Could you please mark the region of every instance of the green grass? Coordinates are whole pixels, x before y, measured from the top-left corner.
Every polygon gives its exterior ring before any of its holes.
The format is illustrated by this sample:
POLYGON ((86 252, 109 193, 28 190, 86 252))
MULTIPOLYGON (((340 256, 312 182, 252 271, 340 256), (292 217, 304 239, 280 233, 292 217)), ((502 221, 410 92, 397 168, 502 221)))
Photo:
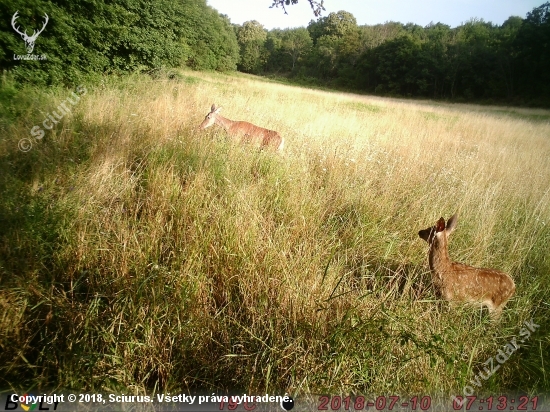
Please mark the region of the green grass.
POLYGON ((375 113, 379 112, 383 109, 379 106, 366 104, 358 102, 348 102, 346 106, 357 111, 363 111, 375 113))
POLYGON ((528 120, 533 121, 550 122, 550 114, 546 113, 535 113, 537 112, 532 113, 526 112, 528 113, 511 110, 504 110, 493 110, 494 113, 496 113, 515 118, 528 120))
MULTIPOLYGON (((525 117, 517 118, 457 107, 436 107, 426 112, 427 104, 309 90, 265 82, 252 77, 184 72, 175 76, 107 78, 102 84, 91 84, 74 111, 25 154, 17 149, 18 140, 29 135, 30 128, 69 94, 71 90, 31 90, 38 99, 22 99, 17 110, 2 113, 0 152, 0 386, 9 389, 43 388, 133 393, 236 390, 248 393, 335 394, 459 394, 491 356, 518 334, 524 321, 533 318, 541 328, 479 389, 479 393, 524 392, 535 394, 548 391, 550 248, 550 125, 525 117), (460 223, 450 243, 450 257, 469 264, 500 269, 512 275, 518 289, 497 324, 478 308, 454 306, 436 299, 426 261, 427 248, 416 232, 460 209, 460 223), (213 102, 224 107, 225 116, 280 131, 286 142, 284 155, 231 143, 219 128, 200 133, 196 129, 213 102)), ((0 94, 15 102, 23 92, 4 85, 0 94)))

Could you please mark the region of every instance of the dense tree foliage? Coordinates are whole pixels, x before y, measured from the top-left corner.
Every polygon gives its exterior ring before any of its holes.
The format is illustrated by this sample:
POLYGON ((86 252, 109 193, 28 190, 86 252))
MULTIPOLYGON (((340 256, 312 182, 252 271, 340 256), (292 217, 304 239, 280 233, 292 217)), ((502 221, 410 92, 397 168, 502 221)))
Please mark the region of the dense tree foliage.
POLYGON ((166 0, 123 0, 112 2, 101 0, 50 1, 42 0, 5 0, 0 5, 0 68, 12 71, 18 79, 41 83, 74 82, 81 74, 137 70, 145 70, 186 65, 196 69, 235 70, 239 55, 238 47, 234 31, 228 19, 206 5, 206 0, 186 0, 177 2, 166 0), (47 60, 18 60, 15 56, 26 55, 25 44, 11 26, 12 17, 17 10, 19 17, 17 23, 30 35, 34 29, 41 27, 44 13, 49 16, 49 22, 36 41, 35 55, 47 55, 47 60))
POLYGON ((473 100, 520 102, 550 105, 550 2, 532 10, 524 19, 513 15, 500 26, 480 20, 473 19, 455 28, 439 23, 422 26, 392 22, 370 26, 358 26, 353 15, 345 11, 340 11, 310 22, 307 28, 311 43, 307 42, 302 31, 302 47, 292 60, 288 57, 289 49, 284 53, 283 33, 298 33, 298 29, 269 31, 264 45, 267 56, 263 69, 267 73, 286 73, 291 76, 306 78, 326 85, 343 86, 351 89, 387 95, 473 100))
POLYGON ((270 71, 293 72, 299 62, 300 64, 310 52, 312 47, 312 41, 307 29, 301 28, 280 30, 279 28, 268 32, 266 44, 268 58, 267 63, 267 69, 270 71))
MULTIPOLYGON (((76 0, 72 2, 57 0, 6 0, 0 4, 0 69, 12 72, 18 80, 47 84, 63 82, 72 84, 82 75, 187 66, 197 70, 239 70, 254 74, 274 73, 320 84, 385 95, 438 98, 458 100, 501 101, 550 105, 550 1, 534 9, 524 18, 512 16, 500 26, 474 19, 454 28, 440 23, 422 26, 394 22, 360 27, 352 13, 342 10, 311 21, 307 27, 267 31, 257 20, 235 25, 206 4, 206 0, 120 0, 113 2, 102 0, 76 0), (33 53, 47 56, 47 60, 25 60, 19 57, 28 55, 25 44, 10 23, 18 10, 17 24, 29 33, 43 26, 45 12, 49 17, 48 25, 38 38, 33 53)), ((295 5, 298 0, 276 0, 272 6, 295 5)), ((323 3, 307 0, 316 11, 323 3)))
POLYGON ((521 73, 516 77, 518 86, 514 91, 521 90, 530 96, 536 96, 542 94, 546 96, 550 96, 550 1, 546 3, 530 12, 517 32, 516 37, 512 43, 515 60, 514 58, 513 62, 515 70, 514 74, 521 73))
POLYGON ((257 73, 261 71, 265 63, 266 50, 265 49, 265 44, 267 37, 267 33, 263 26, 258 21, 248 21, 241 26, 237 26, 236 29, 237 38, 240 49, 240 60, 238 65, 239 70, 250 73, 257 73))

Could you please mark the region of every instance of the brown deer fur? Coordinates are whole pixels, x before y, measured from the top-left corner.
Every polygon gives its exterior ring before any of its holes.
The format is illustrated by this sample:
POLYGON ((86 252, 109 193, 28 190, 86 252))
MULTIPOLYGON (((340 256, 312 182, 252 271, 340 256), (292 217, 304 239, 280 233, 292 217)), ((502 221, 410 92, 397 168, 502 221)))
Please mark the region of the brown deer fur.
POLYGON ((448 252, 448 238, 455 228, 457 223, 457 213, 448 220, 447 225, 442 217, 437 221, 435 226, 419 231, 419 236, 430 244, 429 255, 429 264, 433 277, 434 285, 442 298, 449 301, 480 303, 486 305, 493 317, 498 317, 507 302, 515 292, 515 284, 510 276, 498 270, 474 267, 451 261, 448 252))
POLYGON ((225 129, 229 135, 238 141, 244 143, 251 143, 260 146, 261 148, 270 147, 282 151, 284 146, 284 139, 280 136, 278 132, 260 127, 245 121, 233 121, 223 117, 219 113, 222 107, 217 107, 213 104, 210 111, 206 116, 204 120, 198 128, 205 129, 216 123, 225 129))

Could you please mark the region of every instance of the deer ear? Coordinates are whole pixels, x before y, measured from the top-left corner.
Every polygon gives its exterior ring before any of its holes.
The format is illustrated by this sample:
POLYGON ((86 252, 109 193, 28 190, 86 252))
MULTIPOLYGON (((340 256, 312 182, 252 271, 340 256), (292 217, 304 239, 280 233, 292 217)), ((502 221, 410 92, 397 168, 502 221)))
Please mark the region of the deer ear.
POLYGON ((458 218, 458 212, 457 212, 447 221, 446 230, 448 233, 448 234, 452 233, 455 229, 457 224, 458 218))
POLYGON ((445 230, 445 221, 442 216, 436 223, 435 228, 436 228, 436 232, 441 232, 445 230))
POLYGON ((211 108, 211 112, 214 112, 216 109, 216 105, 214 104, 212 104, 211 108))
POLYGON ((222 108, 223 107, 219 107, 217 108, 216 108, 215 112, 216 114, 220 112, 222 108))

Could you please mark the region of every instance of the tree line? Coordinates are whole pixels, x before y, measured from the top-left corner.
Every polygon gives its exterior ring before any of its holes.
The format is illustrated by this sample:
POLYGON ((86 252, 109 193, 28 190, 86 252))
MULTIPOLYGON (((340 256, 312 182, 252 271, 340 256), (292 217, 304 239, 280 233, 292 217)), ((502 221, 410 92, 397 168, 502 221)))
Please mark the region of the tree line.
MULTIPOLYGON (((0 4, 0 70, 13 74, 18 81, 48 84, 59 83, 74 83, 84 75, 153 70, 163 68, 187 66, 196 70, 240 71, 262 75, 277 75, 298 81, 384 95, 475 101, 500 101, 550 105, 550 1, 534 9, 524 18, 513 16, 500 25, 473 19, 454 28, 441 23, 425 26, 392 22, 375 25, 358 25, 354 16, 343 10, 311 21, 307 27, 267 30, 258 22, 250 21, 240 25, 232 25, 228 18, 207 5, 205 0, 185 0, 176 2, 167 0, 119 0, 111 3, 101 0, 50 1, 42 0, 6 0, 0 4), (18 23, 30 33, 41 26, 44 12, 50 16, 47 27, 37 41, 37 53, 46 54, 47 60, 15 60, 14 55, 26 54, 25 45, 10 23, 15 10, 19 12, 18 23)), ((309 1, 312 7, 321 3, 309 1)))
POLYGON ((95 0, 52 1, 40 0, 6 0, 0 3, 0 69, 10 72, 18 81, 47 84, 63 83, 74 84, 85 75, 118 73, 133 71, 150 71, 155 69, 187 66, 196 70, 209 70, 228 71, 235 70, 239 57, 239 49, 234 28, 228 18, 207 5, 205 0, 186 0, 182 1, 160 0, 119 0, 115 1, 95 0), (35 54, 46 55, 46 60, 15 60, 14 55, 26 54, 25 45, 10 23, 16 10, 19 16, 17 24, 30 35, 42 25, 44 13, 50 17, 47 26, 36 41, 35 54))
POLYGON ((236 29, 250 34, 238 39, 241 51, 240 70, 257 74, 277 74, 304 81, 382 95, 448 99, 463 101, 494 101, 550 105, 550 1, 530 11, 525 18, 511 16, 501 26, 480 20, 473 19, 454 28, 441 23, 425 26, 388 22, 383 24, 358 26, 355 18, 350 12, 340 11, 310 22, 306 28, 264 31, 258 22, 248 22, 236 29))

